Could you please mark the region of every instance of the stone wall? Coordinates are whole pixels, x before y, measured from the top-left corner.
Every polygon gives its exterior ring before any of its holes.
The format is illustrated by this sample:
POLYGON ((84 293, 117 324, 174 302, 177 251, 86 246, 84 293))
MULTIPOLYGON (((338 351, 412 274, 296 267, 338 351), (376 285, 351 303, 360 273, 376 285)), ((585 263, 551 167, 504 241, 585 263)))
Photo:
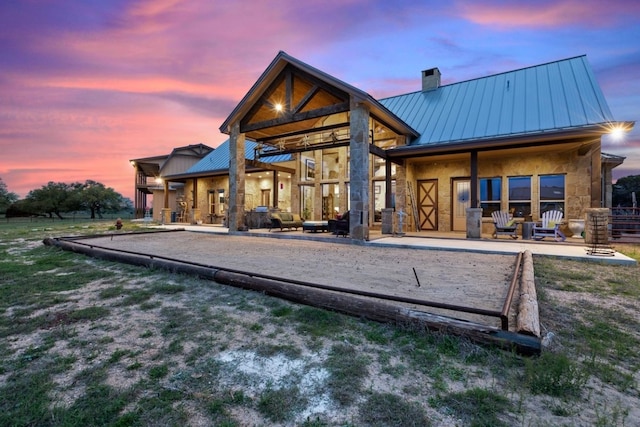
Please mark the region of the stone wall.
MULTIPOLYGON (((584 218, 585 209, 590 205, 593 173, 599 174, 599 167, 593 168, 591 152, 581 153, 578 148, 570 150, 562 150, 557 146, 547 147, 545 151, 530 151, 518 153, 513 150, 509 151, 481 152, 478 157, 478 178, 498 177, 502 178, 502 193, 501 209, 508 210, 508 178, 515 176, 531 176, 532 196, 531 204, 533 221, 540 219, 539 205, 539 176, 551 174, 565 174, 565 221, 569 218, 584 218)), ((468 178, 470 174, 470 155, 459 155, 446 157, 442 156, 410 161, 407 165, 407 180, 412 183, 415 192, 417 180, 438 179, 438 231, 451 231, 452 187, 452 180, 456 178, 468 178)), ((491 233, 493 228, 492 218, 483 216, 483 233, 491 233)), ((406 222, 413 229, 415 222, 411 219, 406 222)), ((413 213, 409 207, 407 213, 413 213)))

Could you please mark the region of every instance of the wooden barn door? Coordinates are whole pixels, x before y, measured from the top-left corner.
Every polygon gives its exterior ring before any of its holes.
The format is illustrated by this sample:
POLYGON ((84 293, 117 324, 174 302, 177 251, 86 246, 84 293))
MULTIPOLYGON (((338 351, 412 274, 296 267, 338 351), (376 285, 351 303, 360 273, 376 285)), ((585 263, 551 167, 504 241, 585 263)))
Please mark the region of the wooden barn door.
POLYGON ((437 231, 438 227, 437 216, 438 218, 437 205, 438 194, 437 187, 438 179, 432 179, 430 180, 421 180, 417 182, 417 198, 418 216, 421 230, 430 231, 437 231))

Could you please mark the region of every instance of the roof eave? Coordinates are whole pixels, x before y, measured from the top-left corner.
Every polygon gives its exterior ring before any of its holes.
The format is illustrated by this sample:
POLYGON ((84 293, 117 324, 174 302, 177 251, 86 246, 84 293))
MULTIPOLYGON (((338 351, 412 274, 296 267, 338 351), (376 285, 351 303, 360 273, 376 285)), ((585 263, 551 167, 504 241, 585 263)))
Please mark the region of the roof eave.
POLYGON ((435 144, 428 144, 398 147, 387 150, 387 155, 391 158, 405 158, 426 155, 447 154, 456 152, 479 151, 504 148, 514 148, 527 145, 560 143, 564 140, 583 137, 598 137, 611 132, 615 128, 621 127, 626 131, 631 130, 636 122, 610 122, 565 129, 555 129, 551 131, 493 137, 479 139, 451 141, 435 144))

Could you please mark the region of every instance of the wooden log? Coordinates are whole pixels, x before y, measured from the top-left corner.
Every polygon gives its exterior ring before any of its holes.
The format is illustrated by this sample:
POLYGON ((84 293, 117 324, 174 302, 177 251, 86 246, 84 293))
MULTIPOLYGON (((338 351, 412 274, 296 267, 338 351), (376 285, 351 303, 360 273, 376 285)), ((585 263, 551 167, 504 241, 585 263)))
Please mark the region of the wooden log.
POLYGON ((264 293, 269 295, 320 308, 328 309, 355 316, 362 317, 381 322, 390 322, 398 324, 413 324, 428 329, 465 337, 476 343, 494 345, 526 355, 540 354, 541 346, 540 340, 533 337, 501 330, 498 328, 412 309, 405 306, 378 299, 316 288, 298 283, 290 283, 269 278, 256 277, 250 273, 223 270, 176 260, 162 259, 137 254, 125 253, 116 250, 96 248, 91 246, 58 239, 45 239, 44 244, 98 258, 152 268, 160 268, 174 272, 194 275, 223 284, 264 293))
POLYGON ((522 273, 520 287, 520 292, 519 307, 517 319, 517 329, 518 333, 534 336, 540 338, 539 310, 535 285, 535 280, 532 253, 528 250, 524 252, 522 273))

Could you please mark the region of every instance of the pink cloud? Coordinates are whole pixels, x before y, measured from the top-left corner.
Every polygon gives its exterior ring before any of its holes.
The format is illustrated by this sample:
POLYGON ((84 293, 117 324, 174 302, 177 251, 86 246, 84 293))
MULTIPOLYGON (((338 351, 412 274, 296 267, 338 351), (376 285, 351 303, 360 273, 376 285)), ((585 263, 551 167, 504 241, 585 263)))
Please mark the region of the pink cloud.
POLYGON ((464 18, 477 24, 505 29, 524 27, 529 28, 573 26, 574 25, 594 27, 604 27, 612 24, 618 17, 640 12, 640 6, 637 2, 619 1, 577 0, 544 1, 528 2, 498 1, 481 2, 467 1, 457 1, 456 5, 464 18))

